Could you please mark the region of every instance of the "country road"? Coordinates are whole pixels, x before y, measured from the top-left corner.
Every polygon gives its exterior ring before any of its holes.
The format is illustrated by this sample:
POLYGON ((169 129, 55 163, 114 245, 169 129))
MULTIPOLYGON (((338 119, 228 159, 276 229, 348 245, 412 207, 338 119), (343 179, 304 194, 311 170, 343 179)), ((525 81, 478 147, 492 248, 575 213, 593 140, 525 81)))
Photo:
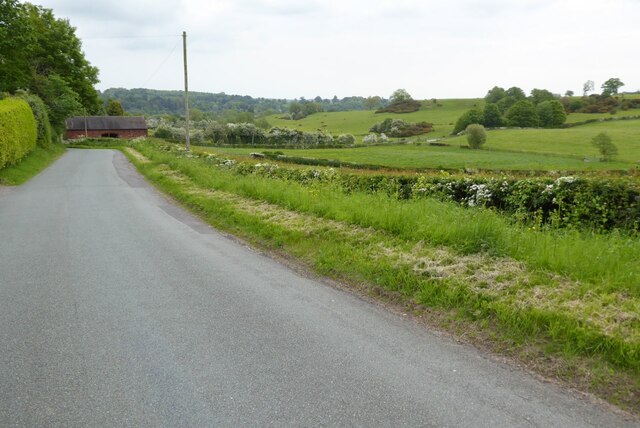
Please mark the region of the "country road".
POLYGON ((120 152, 106 150, 69 150, 61 159, 27 184, 0 195, 0 426, 328 426, 539 427, 638 426, 633 422, 599 405, 494 360, 471 347, 454 342, 398 315, 316 280, 308 279, 224 236, 167 201, 147 185, 120 152))

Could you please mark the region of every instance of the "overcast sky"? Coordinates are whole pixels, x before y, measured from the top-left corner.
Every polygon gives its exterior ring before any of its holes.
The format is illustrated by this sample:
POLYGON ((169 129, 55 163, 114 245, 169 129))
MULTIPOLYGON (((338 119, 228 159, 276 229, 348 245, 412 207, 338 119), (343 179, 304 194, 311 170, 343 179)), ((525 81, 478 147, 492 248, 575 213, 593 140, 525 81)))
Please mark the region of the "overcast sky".
POLYGON ((134 88, 179 89, 183 87, 181 33, 187 31, 190 90, 277 98, 366 96, 377 95, 388 97, 396 88, 405 88, 415 98, 483 97, 492 86, 519 86, 527 92, 534 88, 544 88, 560 94, 569 89, 581 94, 584 81, 593 80, 598 88, 609 77, 619 77, 626 85, 622 90, 640 90, 640 0, 213 0, 31 0, 52 10, 57 17, 69 19, 81 39, 87 59, 100 69, 100 90, 115 87, 134 88))

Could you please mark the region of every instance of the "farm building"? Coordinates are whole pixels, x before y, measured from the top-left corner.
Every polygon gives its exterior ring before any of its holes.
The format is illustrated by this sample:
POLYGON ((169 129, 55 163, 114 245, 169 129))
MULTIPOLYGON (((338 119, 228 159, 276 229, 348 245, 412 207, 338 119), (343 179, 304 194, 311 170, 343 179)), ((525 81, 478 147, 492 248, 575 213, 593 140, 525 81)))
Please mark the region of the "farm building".
POLYGON ((76 116, 66 120, 66 128, 65 139, 72 139, 81 138, 86 136, 92 138, 108 137, 115 138, 128 138, 145 137, 148 135, 146 122, 144 116, 76 116))

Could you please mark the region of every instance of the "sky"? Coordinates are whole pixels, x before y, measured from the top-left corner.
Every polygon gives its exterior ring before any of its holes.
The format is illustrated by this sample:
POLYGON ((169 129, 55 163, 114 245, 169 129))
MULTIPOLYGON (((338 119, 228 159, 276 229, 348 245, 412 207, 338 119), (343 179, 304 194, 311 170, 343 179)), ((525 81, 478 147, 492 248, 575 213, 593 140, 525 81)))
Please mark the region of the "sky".
POLYGON ((86 58, 100 70, 99 90, 115 87, 183 90, 182 32, 187 31, 189 90, 276 98, 370 96, 377 95, 388 98, 395 89, 404 88, 416 99, 483 97, 490 88, 518 86, 528 93, 535 87, 563 95, 569 89, 580 95, 585 81, 593 80, 598 93, 603 82, 612 77, 620 78, 624 84, 623 91, 640 91, 640 0, 224 0, 30 0, 53 11, 56 17, 68 19, 82 42, 86 58))

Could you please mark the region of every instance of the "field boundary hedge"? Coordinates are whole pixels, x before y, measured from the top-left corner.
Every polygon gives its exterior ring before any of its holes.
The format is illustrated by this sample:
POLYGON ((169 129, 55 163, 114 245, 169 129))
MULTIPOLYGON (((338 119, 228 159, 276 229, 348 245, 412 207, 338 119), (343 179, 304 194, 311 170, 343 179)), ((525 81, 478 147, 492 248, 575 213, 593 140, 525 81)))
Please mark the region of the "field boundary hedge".
MULTIPOLYGON (((192 152, 186 156, 201 157, 212 163, 231 169, 242 175, 256 175, 297 182, 307 186, 316 183, 327 183, 346 192, 384 193, 394 198, 403 199, 434 197, 447 201, 453 201, 470 208, 483 207, 509 214, 519 221, 533 224, 537 227, 574 228, 602 231, 621 230, 637 233, 640 229, 640 186, 630 179, 585 178, 576 176, 520 178, 454 177, 445 172, 439 175, 411 175, 361 174, 338 171, 332 168, 314 169, 282 167, 274 163, 239 162, 212 154, 192 152)), ((185 152, 182 147, 167 144, 159 146, 161 150, 173 152, 185 152)))
POLYGON ((0 100, 0 169, 18 162, 36 147, 37 137, 37 125, 32 111, 28 103, 22 99, 12 98, 0 100))

